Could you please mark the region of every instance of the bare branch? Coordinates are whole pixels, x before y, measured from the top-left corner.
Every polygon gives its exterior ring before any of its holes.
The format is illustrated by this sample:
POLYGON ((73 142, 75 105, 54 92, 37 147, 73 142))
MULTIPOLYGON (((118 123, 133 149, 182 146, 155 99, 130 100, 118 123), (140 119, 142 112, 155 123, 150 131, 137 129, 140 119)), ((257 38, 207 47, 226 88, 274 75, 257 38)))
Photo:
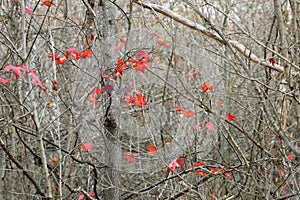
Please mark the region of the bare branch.
MULTIPOLYGON (((245 57, 255 63, 260 65, 264 67, 267 67, 278 72, 283 73, 284 71, 284 67, 280 65, 276 64, 272 65, 272 64, 265 61, 257 56, 240 42, 233 40, 224 41, 218 34, 213 32, 209 30, 203 26, 190 20, 179 15, 170 10, 165 8, 162 6, 144 1, 134 0, 133 2, 143 7, 148 9, 153 10, 166 16, 194 30, 200 31, 201 33, 218 42, 226 46, 227 42, 231 44, 233 48, 239 52, 245 57)), ((295 76, 299 73, 293 72, 292 73, 293 76, 295 76)))

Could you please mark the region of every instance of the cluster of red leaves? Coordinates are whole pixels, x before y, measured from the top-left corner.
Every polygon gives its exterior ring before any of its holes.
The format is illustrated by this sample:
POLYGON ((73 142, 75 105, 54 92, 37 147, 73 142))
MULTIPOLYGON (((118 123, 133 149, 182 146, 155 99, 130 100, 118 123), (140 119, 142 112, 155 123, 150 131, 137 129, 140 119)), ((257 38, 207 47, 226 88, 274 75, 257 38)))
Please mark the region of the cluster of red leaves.
MULTIPOLYGON (((127 152, 126 151, 125 156, 122 157, 126 160, 126 164, 129 164, 133 162, 135 162, 138 160, 135 158, 133 158, 139 155, 138 153, 127 152)), ((146 148, 147 151, 149 155, 156 155, 158 151, 156 150, 158 149, 153 146, 150 146, 146 148)))
POLYGON ((101 94, 103 94, 104 90, 96 88, 93 90, 92 96, 90 96, 88 97, 88 101, 95 103, 96 103, 97 99, 97 96, 101 94))
POLYGON ((139 93, 136 93, 135 96, 136 97, 130 96, 125 97, 124 103, 126 103, 126 105, 131 106, 137 106, 141 108, 145 105, 147 105, 147 101, 145 101, 145 97, 139 93))
POLYGON ((139 155, 137 153, 127 152, 126 152, 124 157, 122 157, 126 160, 126 164, 130 164, 131 162, 135 162, 138 160, 135 158, 133 158, 139 155))
POLYGON ((170 173, 174 174, 174 171, 175 173, 177 168, 182 168, 182 169, 184 168, 185 158, 183 157, 179 157, 181 158, 178 158, 171 162, 167 168, 166 167, 166 172, 168 173, 172 172, 170 173))
POLYGON ((124 45, 125 47, 126 45, 126 41, 125 40, 121 38, 120 41, 120 42, 116 48, 115 47, 114 52, 120 51, 124 45))
POLYGON ((157 148, 154 147, 154 146, 150 146, 145 149, 149 152, 147 153, 155 155, 157 154, 157 148))
POLYGON ((191 110, 185 111, 185 109, 179 106, 175 105, 175 110, 181 114, 185 117, 187 118, 188 117, 194 118, 195 114, 196 113, 191 110))
POLYGON ((91 35, 89 40, 88 41, 83 43, 84 46, 88 46, 92 44, 94 40, 94 35, 91 35))
POLYGON ((202 88, 200 88, 203 93, 207 92, 208 90, 213 91, 213 85, 211 84, 205 84, 200 87, 202 88))
MULTIPOLYGON (((17 66, 10 65, 6 65, 5 69, 4 67, 4 72, 12 71, 16 78, 19 79, 21 75, 21 71, 25 72, 32 80, 34 85, 39 86, 46 92, 46 89, 42 82, 41 82, 36 74, 36 71, 33 69, 29 67, 21 65, 17 66)), ((0 83, 4 85, 8 82, 8 80, 1 78, 0 79, 0 83)))
POLYGON ((88 58, 92 58, 92 51, 89 49, 85 50, 80 53, 75 49, 77 48, 70 48, 65 52, 65 56, 60 55, 62 54, 55 55, 57 54, 53 54, 47 57, 51 58, 52 61, 57 61, 56 64, 57 65, 64 65, 66 61, 67 62, 71 60, 69 59, 75 60, 79 60, 80 58, 84 59, 88 58))
POLYGON ((114 80, 117 80, 118 78, 122 78, 124 70, 125 69, 129 68, 128 67, 126 63, 126 61, 125 63, 122 59, 118 59, 118 61, 116 65, 116 68, 112 71, 114 75, 114 80))
POLYGON ((47 7, 50 7, 54 5, 54 3, 52 1, 46 0, 40 4, 47 7))
POLYGON ((82 151, 93 151, 94 147, 93 147, 92 143, 85 143, 81 145, 82 151))
POLYGON ((150 57, 149 59, 149 54, 148 54, 141 50, 140 52, 135 55, 138 57, 138 60, 132 58, 128 60, 131 64, 133 70, 134 69, 136 71, 141 71, 139 72, 144 73, 145 69, 149 68, 150 67, 149 65, 150 57))
POLYGON ((227 115, 227 118, 230 123, 232 121, 237 117, 230 114, 229 112, 227 115))
MULTIPOLYGON (((218 169, 214 167, 210 167, 209 170, 211 174, 221 174, 223 173, 226 178, 230 179, 233 178, 229 175, 231 174, 233 170, 232 169, 230 170, 226 169, 222 170, 218 170, 218 169)), ((203 162, 200 162, 196 163, 192 166, 186 169, 195 169, 195 168, 204 166, 206 164, 203 162)), ((206 173, 201 171, 195 171, 196 175, 203 177, 210 175, 206 173)))
MULTIPOLYGON (((84 193, 82 194, 78 197, 78 200, 83 200, 84 199, 86 195, 84 193)), ((95 196, 94 192, 90 192, 88 193, 90 197, 94 197, 95 196)))
POLYGON ((171 47, 167 44, 167 43, 163 41, 161 37, 155 33, 151 33, 150 35, 157 38, 157 44, 160 46, 162 46, 168 49, 171 47))

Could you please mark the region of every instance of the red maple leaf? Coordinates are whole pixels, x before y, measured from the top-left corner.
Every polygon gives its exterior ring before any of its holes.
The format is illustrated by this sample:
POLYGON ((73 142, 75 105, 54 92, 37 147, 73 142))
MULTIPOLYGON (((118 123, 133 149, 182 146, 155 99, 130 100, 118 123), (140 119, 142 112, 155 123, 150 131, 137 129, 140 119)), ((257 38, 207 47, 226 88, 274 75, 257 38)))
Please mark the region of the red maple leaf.
POLYGON ((153 155, 157 154, 157 150, 154 146, 150 146, 145 149, 148 150, 149 154, 155 154, 153 155))
POLYGON ((144 73, 145 69, 149 68, 149 59, 147 58, 145 58, 143 59, 139 61, 138 61, 134 59, 130 59, 127 61, 131 62, 132 68, 136 71, 140 71, 140 72, 144 73))
POLYGON ((144 99, 144 96, 140 95, 136 95, 135 99, 135 103, 134 104, 139 107, 141 108, 144 106, 142 105, 147 105, 147 103, 144 99))
POLYGON ((223 174, 225 175, 225 177, 229 179, 229 180, 233 178, 230 176, 231 172, 227 172, 223 174))
POLYGON ((20 79, 20 72, 21 68, 17 66, 9 65, 8 65, 4 68, 4 72, 6 72, 11 70, 18 80, 19 77, 20 79))
POLYGON ((201 127, 199 125, 195 125, 193 128, 194 130, 199 131, 201 130, 201 127))
POLYGON ((122 47, 126 45, 126 41, 125 40, 121 38, 120 41, 120 42, 116 48, 115 47, 114 52, 116 52, 122 49, 122 47))
POLYGON ((32 78, 34 85, 36 85, 40 86, 43 90, 45 93, 46 91, 46 89, 42 82, 40 81, 38 77, 34 71, 32 71, 29 73, 27 74, 32 78))
POLYGON ((126 164, 130 164, 131 162, 135 162, 138 160, 128 155, 127 155, 125 156, 124 157, 125 161, 126 159, 126 164))
POLYGON ((4 85, 9 81, 0 77, 0 83, 4 85))
POLYGON ((32 13, 32 10, 27 7, 25 7, 25 11, 28 15, 32 15, 33 11, 32 13))
POLYGON ((203 177, 207 176, 209 175, 203 172, 199 171, 200 172, 196 172, 197 175, 203 177))
POLYGON ((230 122, 233 121, 234 118, 236 118, 236 116, 234 116, 229 113, 227 115, 228 122, 229 120, 230 122))
POLYGON ((53 80, 52 81, 52 90, 57 91, 58 89, 58 85, 57 81, 53 80))
POLYGON ((81 145, 82 151, 92 151, 94 148, 92 144, 93 143, 85 143, 81 145))
POLYGON ((44 0, 46 1, 42 2, 41 6, 42 5, 49 7, 53 5, 54 5, 54 3, 48 0, 44 0))
POLYGON ((89 49, 86 50, 80 53, 80 55, 83 59, 88 58, 92 58, 92 51, 89 49))
POLYGON ((74 60, 78 60, 80 58, 80 54, 77 52, 76 48, 71 48, 69 49, 65 52, 66 56, 67 57, 72 56, 70 57, 74 60))
POLYGON ((47 57, 51 58, 52 61, 57 60, 59 60, 61 56, 59 53, 59 55, 53 54, 47 57))
POLYGON ((210 170, 211 173, 217 173, 218 172, 217 168, 212 167, 210 170))
POLYGON ((125 103, 129 106, 135 103, 135 101, 134 97, 130 96, 126 97, 125 103))
POLYGON ((140 59, 147 58, 149 58, 149 54, 148 54, 141 50, 140 52, 135 55, 140 59))
POLYGON ((215 130, 214 126, 212 122, 207 122, 205 125, 205 127, 209 130, 207 131, 211 131, 215 130))
POLYGON ((211 84, 205 84, 201 86, 201 91, 204 93, 208 91, 208 90, 213 91, 213 85, 211 84))
POLYGON ((56 61, 56 65, 65 65, 63 64, 67 61, 69 61, 67 57, 61 57, 63 58, 58 58, 57 63, 56 61))
POLYGON ((181 112, 184 111, 184 108, 180 107, 181 106, 174 105, 175 109, 177 112, 181 112))
POLYGON ((95 88, 93 92, 94 97, 95 97, 100 94, 103 94, 104 90, 96 88, 95 88))
POLYGON ((294 156, 292 155, 288 155, 287 158, 289 161, 293 160, 294 156))
POLYGON ((188 117, 194 118, 195 112, 194 112, 190 110, 188 111, 184 111, 180 112, 184 115, 183 116, 187 118, 188 117))
POLYGON ((111 85, 106 85, 102 87, 101 90, 106 92, 110 95, 111 95, 113 90, 114 90, 114 87, 111 85))
POLYGON ((157 42, 157 44, 164 47, 169 49, 170 47, 168 44, 163 41, 164 40, 159 39, 157 42))
POLYGON ((202 166, 206 163, 203 162, 199 162, 197 163, 196 163, 192 166, 195 167, 193 168, 202 166))
POLYGON ((223 108, 223 105, 220 101, 216 100, 215 103, 218 107, 223 108))
POLYGON ((180 167, 180 168, 184 168, 184 166, 185 158, 181 157, 174 160, 174 161, 170 163, 166 170, 167 173, 171 172, 173 175, 174 173, 176 170, 176 169, 180 167))
POLYGON ((269 61, 274 67, 275 63, 275 57, 274 59, 273 57, 269 59, 269 61))

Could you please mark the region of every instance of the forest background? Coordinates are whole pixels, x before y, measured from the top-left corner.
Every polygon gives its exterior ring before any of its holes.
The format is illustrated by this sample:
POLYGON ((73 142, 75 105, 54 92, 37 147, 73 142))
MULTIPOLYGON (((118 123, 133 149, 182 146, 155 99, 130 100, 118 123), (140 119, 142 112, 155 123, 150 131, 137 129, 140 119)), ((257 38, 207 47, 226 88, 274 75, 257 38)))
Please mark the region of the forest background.
POLYGON ((167 1, 117 0, 53 0, 1 0, 0 5, 0 147, 0 198, 5 199, 213 199, 298 199, 300 194, 299 181, 300 80, 299 76, 300 0, 217 1, 199 0, 167 1))

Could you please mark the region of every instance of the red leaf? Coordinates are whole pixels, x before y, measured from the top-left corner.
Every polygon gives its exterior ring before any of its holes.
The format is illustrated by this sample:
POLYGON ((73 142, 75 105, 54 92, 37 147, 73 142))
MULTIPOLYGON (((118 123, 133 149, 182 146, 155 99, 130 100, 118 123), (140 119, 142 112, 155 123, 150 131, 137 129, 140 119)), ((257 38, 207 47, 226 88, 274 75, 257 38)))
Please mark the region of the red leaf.
POLYGON ((225 177, 229 179, 229 180, 233 178, 230 176, 231 172, 227 172, 223 174, 225 175, 225 177))
POLYGON ((184 108, 183 108, 179 106, 175 105, 175 110, 178 112, 180 112, 184 111, 184 108))
POLYGON ((4 85, 9 81, 0 77, 0 83, 4 85))
POLYGON ((114 50, 114 52, 116 52, 122 49, 123 45, 123 44, 120 43, 114 50))
POLYGON ((55 193, 57 192, 54 181, 49 182, 51 183, 51 187, 54 194, 55 193))
POLYGON ((81 194, 78 198, 78 200, 84 200, 85 196, 85 194, 81 194))
POLYGON ((218 172, 217 168, 212 167, 210 170, 211 173, 217 173, 218 172))
POLYGON ((95 195, 95 193, 93 192, 89 192, 89 195, 92 197, 96 196, 95 195))
POLYGON ((95 88, 93 92, 94 97, 95 97, 100 94, 103 94, 104 90, 96 88, 95 88))
POLYGON ((195 112, 194 112, 190 110, 188 111, 184 111, 180 112, 184 115, 183 116, 187 118, 188 117, 194 118, 195 112))
POLYGON ((76 48, 71 48, 69 49, 65 52, 66 56, 67 57, 72 56, 70 57, 74 60, 78 60, 80 58, 80 54, 77 52, 76 48))
POLYGON ((42 5, 49 7, 53 5, 54 5, 54 3, 48 0, 44 0, 46 1, 42 2, 41 6, 42 5))
POLYGON ((31 72, 27 74, 32 78, 34 85, 36 85, 40 86, 43 90, 45 93, 46 91, 46 89, 42 82, 40 81, 38 77, 35 73, 36 72, 31 72))
POLYGON ((11 65, 7 65, 4 69, 5 73, 6 72, 11 70, 18 80, 19 77, 20 79, 20 67, 11 65))
POLYGON ((212 122, 207 122, 205 126, 208 130, 209 131, 211 131, 215 130, 214 126, 212 122))
POLYGON ((135 101, 135 105, 141 108, 144 106, 142 105, 147 105, 147 103, 144 99, 144 96, 140 95, 136 95, 135 99, 136 97, 135 101))
POLYGON ((129 62, 131 62, 132 66, 132 67, 135 71, 139 71, 143 73, 144 73, 145 69, 148 68, 149 68, 149 59, 147 58, 142 59, 141 61, 137 61, 133 59, 130 59, 129 62))
POLYGON ((218 107, 223 108, 223 105, 220 101, 216 100, 215 103, 218 107))
POLYGON ((122 38, 120 38, 120 43, 124 45, 125 46, 126 45, 126 41, 122 38))
POLYGON ((287 158, 289 161, 293 160, 294 156, 292 155, 288 155, 287 158))
POLYGON ((87 100, 91 102, 96 103, 97 99, 94 97, 89 96, 87 100))
POLYGON ((56 65, 64 65, 65 62, 69 60, 68 59, 67 57, 62 57, 64 58, 58 58, 58 61, 57 59, 56 65))
POLYGON ((171 47, 169 45, 160 39, 157 41, 157 44, 164 47, 169 49, 171 47))
POLYGON ((229 113, 228 113, 227 117, 228 121, 231 121, 229 122, 233 121, 234 118, 236 118, 236 116, 234 116, 229 113))
POLYGON ((125 157, 124 155, 124 159, 126 159, 126 164, 131 164, 129 163, 134 162, 138 161, 134 158, 130 156, 126 155, 125 157))
POLYGON ((32 13, 32 10, 27 7, 25 7, 25 11, 28 15, 32 15, 33 11, 32 13))
POLYGON ((167 173, 171 172, 172 174, 177 170, 175 169, 180 167, 183 168, 184 166, 185 158, 181 157, 182 158, 179 158, 170 163, 166 170, 167 173))
POLYGON ((130 96, 128 98, 127 96, 125 103, 129 106, 135 103, 135 101, 134 97, 130 96))
POLYGON ((52 83, 52 90, 57 91, 58 90, 57 81, 53 80, 52 83))
POLYGON ((140 52, 135 55, 140 59, 147 58, 149 58, 149 54, 148 54, 141 50, 140 52))
POLYGON ((209 175, 203 172, 199 171, 200 172, 196 172, 197 175, 203 177, 207 176, 209 175))
POLYGON ((213 91, 213 85, 211 84, 205 84, 201 86, 201 91, 204 93, 208 91, 208 90, 213 91))
POLYGON ((196 124, 193 128, 194 130, 199 131, 201 130, 201 127, 197 125, 196 124))
POLYGON ((197 163, 196 163, 192 166, 195 167, 193 168, 202 166, 206 163, 203 162, 199 162, 197 163))
POLYGON ((269 59, 269 61, 274 67, 275 63, 275 57, 274 59, 273 57, 269 59))
POLYGON ((80 55, 83 59, 88 58, 92 58, 92 51, 89 49, 86 50, 80 53, 80 55))
POLYGON ((114 87, 111 85, 106 85, 101 88, 104 92, 105 91, 110 95, 111 95, 113 90, 114 90, 114 87))
POLYGON ((93 147, 92 143, 85 143, 81 145, 83 151, 92 151, 94 147, 93 147))
POLYGON ((285 172, 284 174, 284 171, 280 171, 279 174, 281 177, 284 176, 285 172))
POLYGON ((57 60, 59 60, 61 56, 60 54, 58 55, 53 54, 47 57, 51 58, 52 61, 57 60))
POLYGON ((154 146, 150 146, 145 149, 147 149, 149 154, 155 154, 153 155, 157 154, 157 150, 154 146))

